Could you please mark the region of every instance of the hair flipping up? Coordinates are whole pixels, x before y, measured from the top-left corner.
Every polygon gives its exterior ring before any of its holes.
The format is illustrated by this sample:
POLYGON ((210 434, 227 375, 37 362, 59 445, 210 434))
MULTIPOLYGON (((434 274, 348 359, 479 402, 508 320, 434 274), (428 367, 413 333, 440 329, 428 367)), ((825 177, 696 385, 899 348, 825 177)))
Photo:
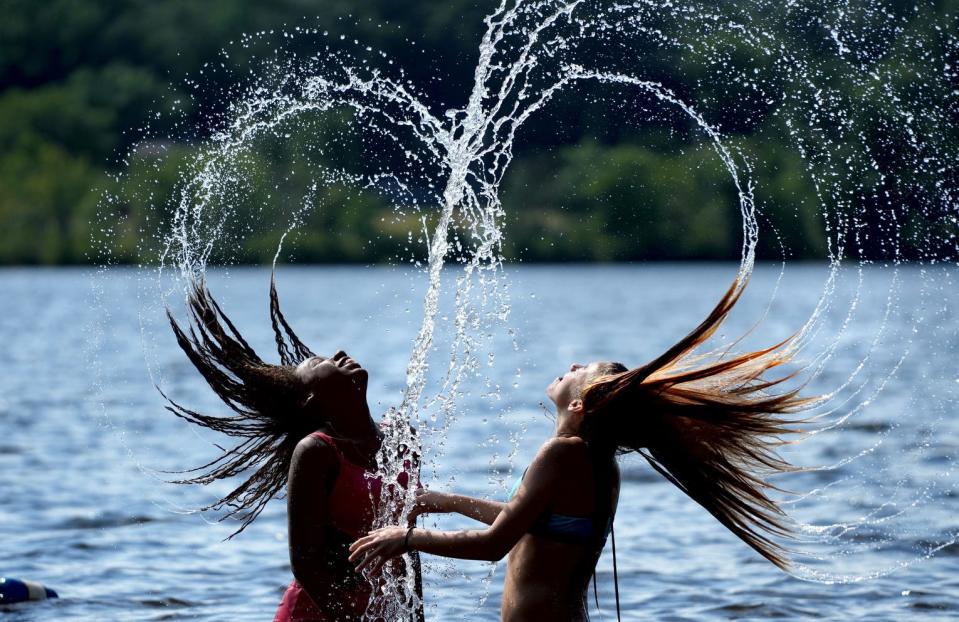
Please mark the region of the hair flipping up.
POLYGON ((795 374, 769 379, 764 376, 769 370, 789 361, 795 351, 793 337, 764 350, 735 355, 725 353, 694 355, 694 350, 712 336, 733 308, 743 290, 738 278, 705 320, 689 334, 652 362, 631 370, 620 367, 594 378, 583 390, 586 431, 592 444, 597 444, 611 454, 638 452, 664 477, 707 510, 728 529, 780 569, 788 567, 788 551, 775 538, 792 536, 786 515, 766 491, 775 488, 767 479, 770 475, 797 470, 776 454, 776 448, 787 443, 782 437, 799 431, 794 426, 802 422, 783 416, 802 411, 818 398, 800 397, 798 388, 781 392, 769 391, 795 374))
POLYGON ((300 362, 314 355, 295 335, 280 311, 274 277, 270 280, 270 313, 281 364, 277 365, 264 362, 244 339, 213 298, 202 280, 192 283, 188 296, 189 325, 184 331, 167 309, 167 315, 178 344, 212 389, 234 413, 226 416, 205 415, 180 405, 160 391, 168 403, 167 410, 192 423, 243 440, 206 464, 179 473, 196 475, 173 481, 180 484, 207 484, 255 469, 249 477, 225 496, 201 510, 226 511, 220 520, 235 517, 241 520, 240 526, 229 538, 241 533, 262 511, 268 502, 285 487, 294 449, 301 438, 315 429, 316 422, 300 416, 306 399, 305 391, 294 375, 294 368, 300 362))

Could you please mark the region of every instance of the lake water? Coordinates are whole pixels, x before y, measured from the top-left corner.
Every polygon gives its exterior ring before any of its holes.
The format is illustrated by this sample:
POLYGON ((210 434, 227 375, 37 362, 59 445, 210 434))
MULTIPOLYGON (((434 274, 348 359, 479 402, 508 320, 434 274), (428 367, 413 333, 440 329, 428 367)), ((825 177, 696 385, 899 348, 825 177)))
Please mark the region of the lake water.
MULTIPOLYGON (((0 361, 0 575, 33 579, 57 589, 62 599, 0 608, 2 620, 269 620, 291 576, 287 560, 284 501, 278 499, 244 534, 225 543, 232 527, 191 512, 227 489, 167 485, 157 470, 195 467, 213 455, 216 438, 188 426, 164 410, 153 382, 198 411, 222 409, 164 328, 151 281, 131 269, 96 278, 102 297, 91 300, 92 271, 77 269, 9 269, 0 271, 0 361)), ((950 284, 926 296, 920 287, 946 279, 906 267, 887 323, 882 324, 892 270, 866 269, 859 305, 845 331, 837 332, 852 304, 855 266, 844 272, 807 358, 838 340, 838 347, 809 390, 823 392, 840 385, 880 338, 834 418, 866 398, 872 403, 839 428, 810 438, 788 454, 798 463, 830 465, 863 453, 847 465, 788 481, 801 491, 828 487, 793 506, 801 521, 819 526, 871 516, 876 519, 832 543, 815 545, 817 570, 850 574, 851 583, 827 584, 798 580, 763 561, 637 459, 624 461, 625 482, 616 526, 623 619, 662 620, 859 619, 863 620, 959 619, 959 546, 947 547, 930 559, 911 562, 958 527, 954 465, 959 435, 956 413, 957 294, 950 284), (908 348, 908 355, 877 396, 870 396, 908 348)), ((524 266, 508 268, 516 349, 505 329, 493 331, 494 364, 464 383, 461 410, 443 447, 431 447, 424 480, 472 494, 501 496, 552 428, 541 406, 544 386, 571 363, 602 358, 638 364, 657 354, 702 319, 731 281, 737 266, 687 264, 623 266, 524 266)), ((398 403, 411 342, 420 321, 423 276, 399 269, 358 267, 282 267, 278 282, 286 315, 306 343, 319 353, 343 347, 371 371, 370 400, 375 414, 398 403)), ((426 591, 429 620, 496 620, 503 566, 428 560, 426 591)), ((267 312, 268 271, 236 268, 210 275, 211 289, 260 354, 274 361, 267 312)), ((824 265, 789 265, 766 319, 746 343, 756 345, 782 339, 803 324, 815 306, 829 271, 824 265)), ((760 265, 724 334, 734 337, 753 325, 768 305, 780 268, 760 265)), ((600 612, 593 608, 593 619, 615 619, 608 551, 599 564, 600 612)), ((441 369, 446 360, 442 333, 433 359, 441 369)), ((441 527, 466 526, 465 520, 442 516, 441 527)))

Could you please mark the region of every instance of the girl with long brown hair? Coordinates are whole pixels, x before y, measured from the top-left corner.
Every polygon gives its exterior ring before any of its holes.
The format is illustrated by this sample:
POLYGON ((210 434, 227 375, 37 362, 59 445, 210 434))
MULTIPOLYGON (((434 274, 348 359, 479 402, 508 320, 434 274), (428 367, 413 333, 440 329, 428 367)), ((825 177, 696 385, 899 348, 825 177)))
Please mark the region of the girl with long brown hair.
POLYGON ((643 456, 659 473, 702 506, 755 551, 781 569, 788 565, 788 555, 779 540, 790 536, 788 519, 769 494, 769 476, 793 470, 775 451, 786 435, 797 431, 794 416, 814 401, 799 395, 799 389, 778 389, 791 375, 769 378, 768 372, 788 361, 796 349, 792 338, 766 349, 733 356, 725 351, 698 355, 697 349, 712 336, 731 311, 745 285, 738 279, 700 326, 650 363, 631 369, 619 363, 601 362, 573 366, 549 385, 546 393, 556 406, 556 434, 544 443, 505 503, 433 491, 422 493, 412 514, 456 512, 488 524, 486 529, 442 532, 410 527, 387 527, 359 539, 350 547, 357 567, 375 570, 391 558, 414 551, 456 558, 497 560, 509 553, 501 607, 503 621, 588 619, 586 600, 588 584, 612 527, 619 495, 619 475, 615 456, 635 452, 643 456))
MULTIPOLYGON (((189 327, 185 330, 167 313, 179 346, 214 391, 233 412, 226 416, 200 414, 168 399, 168 410, 192 423, 242 440, 236 446, 224 450, 217 458, 188 472, 178 483, 206 484, 252 471, 251 475, 225 496, 205 508, 242 520, 231 538, 244 530, 262 511, 268 502, 287 487, 289 554, 294 577, 281 602, 275 622, 362 620, 374 586, 354 573, 347 560, 349 543, 370 531, 382 482, 375 476, 377 454, 384 434, 372 419, 366 397, 369 373, 342 350, 329 357, 317 356, 299 340, 280 311, 275 281, 271 279, 270 312, 280 364, 265 363, 250 347, 201 282, 193 283, 188 295, 189 327)), ((422 619, 422 611, 415 611, 413 619, 422 619)))

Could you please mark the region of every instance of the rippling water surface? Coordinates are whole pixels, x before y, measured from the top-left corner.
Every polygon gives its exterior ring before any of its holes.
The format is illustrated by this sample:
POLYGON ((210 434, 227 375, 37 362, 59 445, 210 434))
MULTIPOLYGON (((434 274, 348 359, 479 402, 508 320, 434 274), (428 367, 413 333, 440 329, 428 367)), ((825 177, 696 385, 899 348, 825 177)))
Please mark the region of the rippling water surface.
MULTIPOLYGON (((163 483, 156 470, 194 467, 213 455, 216 438, 195 431, 165 411, 152 381, 199 410, 222 409, 158 321, 159 315, 135 271, 118 270, 99 279, 104 305, 92 304, 88 270, 0 270, 2 369, 0 376, 0 574, 42 581, 60 592, 61 600, 0 608, 3 620, 270 620, 291 573, 287 561, 284 501, 278 500, 240 538, 223 542, 233 527, 190 512, 226 489, 179 487, 163 483), (99 348, 92 348, 98 322, 105 328, 99 348)), ((506 331, 494 337, 495 361, 482 379, 464 383, 463 417, 453 424, 444 447, 433 447, 424 479, 471 494, 501 496, 552 429, 541 402, 545 385, 572 362, 604 358, 638 364, 661 351, 703 317, 734 276, 737 265, 554 266, 509 268, 516 349, 506 331)), ((624 619, 677 620, 842 619, 959 619, 959 548, 955 545, 879 578, 832 585, 801 581, 782 573, 760 559, 638 460, 624 461, 624 488, 616 528, 624 619)), ((886 532, 882 522, 857 535, 866 545, 849 566, 838 555, 821 563, 863 577, 915 558, 914 551, 956 529, 955 475, 951 470, 959 437, 953 399, 959 380, 928 373, 922 354, 959 352, 955 318, 915 334, 907 360, 862 415, 795 448, 789 456, 801 464, 833 464, 882 439, 883 444, 840 474, 826 472, 798 482, 805 491, 847 477, 844 493, 815 495, 796 507, 804 523, 827 524, 868 511, 895 495, 924 528, 886 532), (940 408, 923 410, 917 391, 940 408), (869 551, 870 537, 885 544, 869 551)), ((285 312, 303 339, 319 352, 345 347, 371 371, 370 402, 375 414, 399 402, 410 345, 418 327, 423 278, 400 269, 283 267, 278 278, 285 312)), ((426 577, 429 620, 496 620, 503 567, 433 561, 426 577)), ((209 275, 213 292, 262 355, 273 348, 267 313, 268 271, 236 269, 209 275)), ((872 267, 865 272, 859 310, 829 368, 809 390, 826 390, 852 372, 881 322, 892 270, 872 267)), ((781 339, 805 321, 819 297, 828 269, 819 265, 789 265, 755 343, 781 339)), ((726 332, 732 337, 748 329, 765 310, 780 268, 760 265, 726 332)), ((609 551, 600 562, 600 611, 593 609, 594 619, 609 619, 613 608, 609 551)), ((887 371, 903 352, 890 325, 885 342, 866 370, 887 371)), ((915 268, 902 268, 901 304, 909 304, 915 268)), ((840 304, 822 334, 826 340, 847 311, 840 304)), ((851 298, 852 278, 841 282, 834 296, 851 298)), ((469 523, 443 516, 440 526, 464 526, 469 523)))

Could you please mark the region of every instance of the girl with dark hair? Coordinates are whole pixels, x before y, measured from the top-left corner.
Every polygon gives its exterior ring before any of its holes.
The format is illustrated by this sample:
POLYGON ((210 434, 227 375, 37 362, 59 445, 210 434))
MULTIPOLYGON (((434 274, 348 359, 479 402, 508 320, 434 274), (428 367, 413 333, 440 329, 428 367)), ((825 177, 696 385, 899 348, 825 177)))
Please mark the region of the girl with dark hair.
MULTIPOLYGON (((737 280, 702 324, 651 363, 632 369, 618 363, 574 364, 545 391, 556 407, 556 428, 517 483, 506 503, 432 491, 421 493, 412 514, 456 512, 487 524, 485 530, 443 531, 388 526, 357 540, 350 548, 357 567, 375 569, 392 558, 414 550, 454 558, 497 560, 509 553, 501 607, 503 621, 588 620, 586 598, 588 585, 613 524, 620 486, 615 456, 635 452, 643 456, 660 474, 701 505, 744 542, 780 569, 788 565, 787 553, 775 538, 791 535, 785 515, 768 493, 770 475, 794 470, 774 452, 799 421, 784 416, 807 408, 815 400, 798 396, 798 389, 775 391, 775 387, 792 376, 766 379, 766 372, 788 361, 796 350, 792 338, 764 350, 734 356, 726 352, 698 355, 694 352, 717 330, 740 296, 744 284, 737 280)), ((616 548, 613 534, 614 581, 616 548)), ((618 583, 615 602, 619 613, 618 583)))
MULTIPOLYGON (((289 551, 294 578, 283 598, 274 622, 362 620, 374 586, 354 572, 347 559, 349 543, 370 531, 382 483, 374 474, 383 433, 371 418, 366 396, 369 373, 342 350, 329 357, 317 356, 298 339, 280 311, 275 282, 271 278, 270 311, 281 365, 266 363, 250 347, 201 282, 193 285, 188 298, 190 325, 186 331, 168 314, 177 342, 214 391, 233 412, 230 416, 203 415, 168 399, 170 412, 193 423, 243 440, 212 461, 187 472, 193 475, 176 483, 205 484, 253 470, 252 474, 231 492, 203 510, 224 511, 223 518, 236 517, 242 520, 231 538, 241 532, 260 514, 268 502, 287 486, 289 551)), ((413 618, 421 619, 421 610, 413 618)))

